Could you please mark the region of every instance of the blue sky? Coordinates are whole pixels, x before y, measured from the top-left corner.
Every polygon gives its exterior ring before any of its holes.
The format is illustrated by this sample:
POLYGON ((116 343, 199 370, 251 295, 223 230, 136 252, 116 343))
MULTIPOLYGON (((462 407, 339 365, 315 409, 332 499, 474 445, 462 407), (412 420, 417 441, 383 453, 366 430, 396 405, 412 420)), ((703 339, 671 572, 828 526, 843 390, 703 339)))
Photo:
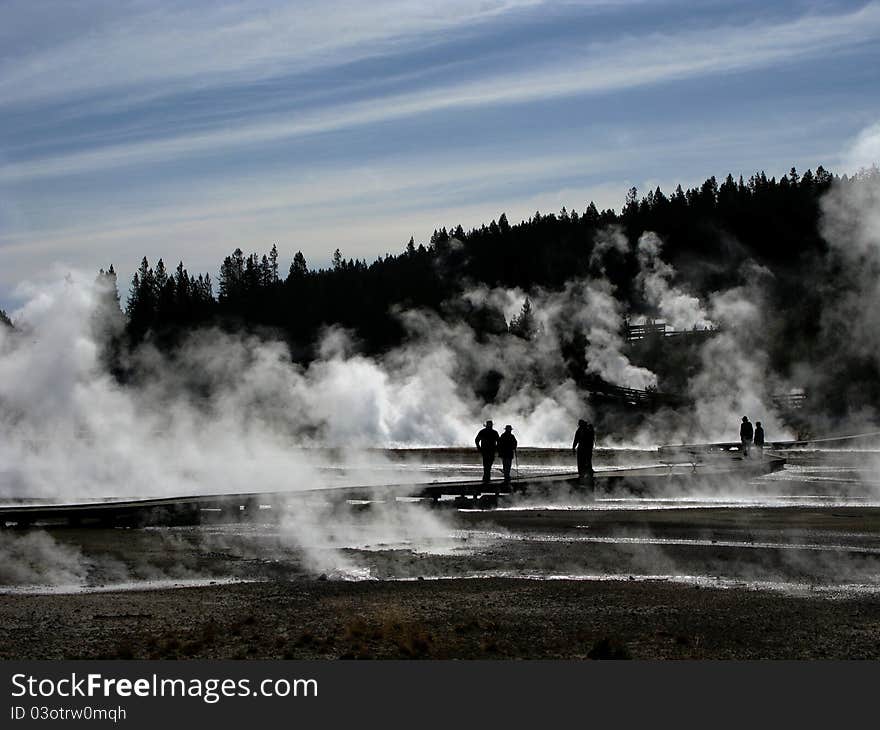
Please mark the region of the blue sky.
POLYGON ((284 266, 300 248, 312 266, 325 265, 336 246, 348 257, 372 257, 400 250, 411 235, 423 242, 437 226, 476 226, 505 212, 515 222, 540 209, 619 207, 627 188, 696 184, 711 174, 784 173, 791 165, 847 171, 857 136, 880 120, 880 2, 693 2, 634 0, 547 2, 528 0, 217 2, 3 0, 0 4, 0 307, 15 309, 18 284, 70 266, 93 269, 113 263, 120 272, 122 292, 142 255, 214 274, 221 259, 235 247, 263 252, 277 243, 284 266))

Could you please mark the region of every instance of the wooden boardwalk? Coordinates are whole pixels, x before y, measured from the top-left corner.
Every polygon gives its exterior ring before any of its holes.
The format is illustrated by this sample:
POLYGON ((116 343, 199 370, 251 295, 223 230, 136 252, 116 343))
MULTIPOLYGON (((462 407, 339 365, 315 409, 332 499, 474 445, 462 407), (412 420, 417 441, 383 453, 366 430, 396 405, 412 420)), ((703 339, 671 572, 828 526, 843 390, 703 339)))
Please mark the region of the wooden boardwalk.
POLYGON ((747 461, 737 458, 701 463, 672 463, 633 468, 608 469, 595 472, 592 482, 584 484, 575 473, 539 474, 512 479, 509 484, 499 480, 486 483, 471 480, 428 483, 407 483, 370 486, 332 487, 311 489, 229 494, 193 495, 143 499, 90 501, 64 504, 26 503, 0 505, 0 527, 27 527, 39 525, 101 526, 132 526, 193 524, 205 521, 231 521, 251 518, 258 514, 268 517, 272 513, 296 508, 298 500, 337 501, 387 501, 399 499, 423 499, 436 501, 450 497, 471 501, 476 506, 490 506, 495 496, 521 492, 540 491, 550 495, 561 490, 643 493, 680 483, 685 485, 697 479, 747 479, 783 468, 784 458, 770 457, 760 461, 747 461))

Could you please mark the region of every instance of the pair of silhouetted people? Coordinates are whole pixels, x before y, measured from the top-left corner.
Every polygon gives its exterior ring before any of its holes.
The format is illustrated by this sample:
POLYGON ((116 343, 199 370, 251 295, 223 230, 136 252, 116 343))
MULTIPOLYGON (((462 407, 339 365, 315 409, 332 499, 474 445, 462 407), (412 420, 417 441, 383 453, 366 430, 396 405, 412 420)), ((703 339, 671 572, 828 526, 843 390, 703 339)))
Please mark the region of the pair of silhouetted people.
POLYGON ((747 416, 743 416, 740 428, 740 436, 741 440, 743 457, 748 458, 751 452, 751 446, 753 445, 759 449, 762 456, 765 442, 765 437, 764 430, 760 421, 756 422, 754 429, 747 416))
POLYGON ((595 431, 592 424, 583 419, 580 419, 574 437, 572 448, 576 453, 579 478, 592 477, 593 473, 592 460, 592 455, 595 439, 595 431))
POLYGON ((503 474, 505 482, 509 482, 511 477, 511 466, 516 453, 517 441, 512 432, 512 425, 505 426, 504 433, 500 435, 493 429, 493 423, 490 419, 477 435, 475 441, 476 446, 482 455, 483 463, 483 482, 489 482, 491 477, 491 471, 496 454, 501 457, 503 474))
POLYGON ((511 466, 516 453, 517 441, 512 432, 512 425, 505 426, 504 433, 500 435, 493 429, 493 423, 490 419, 477 435, 475 441, 476 448, 482 454, 483 464, 483 483, 489 482, 491 477, 491 471, 496 454, 500 456, 502 461, 502 469, 505 482, 509 482, 511 477, 511 466))

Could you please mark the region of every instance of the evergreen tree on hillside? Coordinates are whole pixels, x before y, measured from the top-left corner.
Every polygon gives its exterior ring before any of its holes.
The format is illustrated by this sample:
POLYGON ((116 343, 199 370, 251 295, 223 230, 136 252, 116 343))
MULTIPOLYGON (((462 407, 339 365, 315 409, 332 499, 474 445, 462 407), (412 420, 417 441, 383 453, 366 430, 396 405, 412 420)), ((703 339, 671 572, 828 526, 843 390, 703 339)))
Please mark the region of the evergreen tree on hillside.
POLYGON ((269 272, 269 284, 276 284, 279 280, 279 276, 278 253, 277 246, 273 244, 268 256, 269 272))
POLYGON ((292 262, 289 268, 288 277, 294 279, 302 278, 309 272, 306 260, 301 251, 297 251, 293 258, 292 262))
POLYGON ((128 333, 133 341, 140 341, 153 326, 158 306, 158 293, 155 275, 145 256, 132 278, 126 310, 127 326, 128 333))
POLYGON ((512 319, 509 325, 509 332, 514 335, 527 340, 533 339, 538 331, 538 326, 534 315, 532 311, 532 304, 527 296, 522 306, 520 313, 512 319))
POLYGON ((123 346, 122 338, 126 325, 126 320, 120 306, 117 277, 114 267, 111 263, 106 272, 102 267, 96 278, 97 301, 91 320, 92 333, 100 351, 100 356, 105 366, 110 372, 118 372, 123 346))

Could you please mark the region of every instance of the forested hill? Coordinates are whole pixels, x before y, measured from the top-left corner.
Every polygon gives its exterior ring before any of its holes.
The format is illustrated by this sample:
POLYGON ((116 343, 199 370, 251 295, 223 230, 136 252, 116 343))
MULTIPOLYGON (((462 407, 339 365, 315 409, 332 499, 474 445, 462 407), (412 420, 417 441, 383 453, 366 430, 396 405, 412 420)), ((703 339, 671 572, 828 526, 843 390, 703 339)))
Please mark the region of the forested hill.
MULTIPOLYGON (((790 323, 791 347, 808 340, 820 303, 809 278, 800 274, 814 270, 826 247, 818 231, 820 197, 837 178, 822 168, 800 174, 794 169, 777 180, 759 172, 746 180, 729 176, 720 183, 712 176, 699 187, 667 193, 657 188, 640 197, 635 188, 629 191, 621 211, 601 210, 591 203, 582 211, 537 212, 528 220, 512 225, 503 214, 491 223, 467 231, 458 226, 436 230, 428 242, 410 241, 402 252, 368 262, 344 258, 342 241, 329 269, 311 270, 302 254, 297 252, 288 271, 279 271, 277 248, 263 255, 236 250, 222 262, 216 282, 208 275, 190 276, 183 263, 169 271, 161 260, 153 266, 145 258, 132 280, 126 309, 127 333, 132 344, 148 338, 160 344, 171 344, 182 331, 209 323, 226 327, 271 328, 287 338, 297 359, 309 359, 311 347, 322 327, 333 322, 354 331, 366 353, 378 353, 400 342, 405 333, 393 312, 401 308, 425 308, 464 319, 480 334, 505 332, 508 324, 501 315, 455 296, 467 285, 554 289, 574 277, 591 275, 591 256, 599 233, 617 225, 632 243, 643 231, 655 231, 663 241, 663 258, 676 267, 681 284, 700 295, 735 282, 743 262, 752 259, 775 274, 775 308, 790 323)), ((604 261, 604 272, 617 289, 617 296, 637 312, 641 306, 632 280, 639 266, 631 246, 630 253, 614 252, 604 261)))

